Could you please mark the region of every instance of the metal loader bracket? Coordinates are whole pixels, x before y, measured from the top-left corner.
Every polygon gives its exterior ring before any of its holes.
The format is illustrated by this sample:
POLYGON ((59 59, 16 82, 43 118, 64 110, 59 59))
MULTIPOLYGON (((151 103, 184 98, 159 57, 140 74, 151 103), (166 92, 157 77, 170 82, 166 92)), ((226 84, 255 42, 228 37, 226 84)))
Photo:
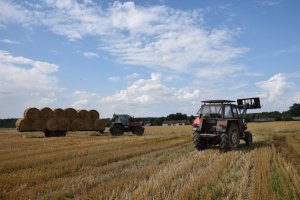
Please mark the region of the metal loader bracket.
POLYGON ((261 108, 260 101, 259 97, 256 97, 252 98, 247 98, 241 99, 237 99, 237 104, 239 109, 256 109, 261 108))

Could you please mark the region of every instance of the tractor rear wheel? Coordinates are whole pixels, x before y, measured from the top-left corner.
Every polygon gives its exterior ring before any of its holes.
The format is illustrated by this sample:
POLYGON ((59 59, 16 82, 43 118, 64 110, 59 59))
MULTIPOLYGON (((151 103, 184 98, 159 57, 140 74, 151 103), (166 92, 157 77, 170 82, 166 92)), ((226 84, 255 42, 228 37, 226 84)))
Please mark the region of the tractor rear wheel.
POLYGON ((228 135, 226 133, 222 133, 220 137, 220 147, 221 151, 226 152, 230 150, 230 144, 228 135))
POLYGON ((142 136, 144 132, 144 128, 140 126, 136 126, 135 128, 134 126, 132 130, 133 134, 140 136, 142 136))
POLYGON ((125 130, 124 131, 124 126, 121 124, 114 124, 110 129, 110 131, 111 135, 116 136, 123 135, 125 130))
POLYGON ((249 132, 245 132, 245 139, 246 145, 249 149, 252 145, 253 141, 252 134, 249 132))
POLYGON ((201 139, 200 135, 196 132, 194 132, 193 135, 193 139, 194 145, 197 150, 204 150, 208 147, 207 146, 206 142, 204 138, 201 139))
POLYGON ((230 149, 237 149, 239 145, 240 141, 239 134, 239 130, 237 125, 233 123, 233 124, 230 125, 227 131, 227 133, 229 140, 230 145, 230 149))

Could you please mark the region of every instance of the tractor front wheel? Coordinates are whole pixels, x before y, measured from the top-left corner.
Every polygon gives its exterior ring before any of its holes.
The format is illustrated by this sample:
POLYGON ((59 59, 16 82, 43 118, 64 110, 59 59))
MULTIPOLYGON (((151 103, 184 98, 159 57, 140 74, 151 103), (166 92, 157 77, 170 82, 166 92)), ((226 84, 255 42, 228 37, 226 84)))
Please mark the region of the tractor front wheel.
POLYGON ((204 138, 201 139, 200 135, 196 132, 194 132, 193 135, 193 139, 194 145, 197 150, 204 150, 208 147, 207 146, 206 142, 204 138))
POLYGON ((136 126, 135 128, 134 126, 132 130, 133 134, 140 136, 142 136, 144 132, 144 128, 140 126, 136 126))
POLYGON ((253 141, 252 134, 249 132, 245 132, 245 139, 246 145, 249 149, 252 145, 253 141))
POLYGON ((228 135, 226 133, 222 133, 220 137, 220 147, 221 151, 226 152, 230 150, 230 144, 228 135))
POLYGON ((123 135, 125 130, 124 129, 123 125, 119 124, 114 124, 110 129, 110 131, 111 135, 116 136, 123 135))

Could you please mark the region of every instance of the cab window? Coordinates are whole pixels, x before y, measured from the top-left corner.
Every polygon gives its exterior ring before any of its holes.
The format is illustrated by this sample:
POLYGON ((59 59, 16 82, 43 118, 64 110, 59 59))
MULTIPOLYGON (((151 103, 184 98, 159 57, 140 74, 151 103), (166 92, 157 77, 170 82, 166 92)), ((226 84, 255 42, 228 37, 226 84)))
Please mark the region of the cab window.
POLYGON ((232 110, 230 105, 225 105, 224 112, 224 117, 227 118, 233 118, 233 115, 232 110))
POLYGON ((238 118, 239 116, 238 117, 238 112, 236 107, 232 107, 233 114, 234 118, 238 118))

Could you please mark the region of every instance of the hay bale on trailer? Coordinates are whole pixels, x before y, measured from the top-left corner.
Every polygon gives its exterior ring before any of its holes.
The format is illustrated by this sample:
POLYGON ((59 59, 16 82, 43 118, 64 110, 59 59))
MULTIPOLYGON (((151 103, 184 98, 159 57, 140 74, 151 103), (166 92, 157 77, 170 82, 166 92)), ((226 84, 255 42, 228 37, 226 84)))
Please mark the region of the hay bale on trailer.
POLYGON ((90 118, 93 120, 99 119, 100 115, 98 111, 96 110, 91 110, 89 111, 90 115, 90 118))
POLYGON ((78 110, 78 117, 81 119, 85 120, 90 119, 90 114, 87 110, 83 109, 82 110, 78 110))
POLYGON ((68 118, 62 117, 64 118, 57 118, 57 131, 66 131, 70 130, 70 122, 68 118))
POLYGON ((65 110, 64 108, 65 116, 65 117, 69 119, 70 121, 71 122, 77 118, 78 118, 78 114, 76 110, 73 108, 66 108, 65 110))
POLYGON ((54 114, 53 110, 52 109, 48 107, 45 107, 41 109, 40 112, 40 118, 44 120, 45 121, 48 119, 53 118, 54 114))
POLYGON ((21 132, 26 131, 32 131, 32 124, 31 120, 24 118, 22 119, 18 119, 16 122, 16 126, 17 130, 21 132))
POLYGON ((71 124, 70 129, 72 131, 79 131, 83 129, 84 128, 84 124, 82 119, 76 118, 78 119, 73 120, 71 124))
POLYGON ((46 128, 46 121, 43 119, 36 119, 38 120, 34 120, 32 123, 32 130, 35 131, 44 131, 46 128))
POLYGON ((24 118, 27 119, 31 120, 32 121, 38 119, 39 119, 40 115, 40 110, 34 107, 30 108, 27 108, 24 112, 24 118))
POLYGON ((46 129, 49 131, 57 131, 58 127, 58 123, 57 118, 50 118, 52 119, 48 119, 46 123, 46 129))
POLYGON ((88 119, 84 119, 83 122, 83 129, 81 130, 88 131, 92 131, 93 130, 94 120, 88 119))
POLYGON ((65 113, 63 109, 59 108, 55 108, 57 109, 54 109, 54 118, 61 118, 65 117, 65 113))

